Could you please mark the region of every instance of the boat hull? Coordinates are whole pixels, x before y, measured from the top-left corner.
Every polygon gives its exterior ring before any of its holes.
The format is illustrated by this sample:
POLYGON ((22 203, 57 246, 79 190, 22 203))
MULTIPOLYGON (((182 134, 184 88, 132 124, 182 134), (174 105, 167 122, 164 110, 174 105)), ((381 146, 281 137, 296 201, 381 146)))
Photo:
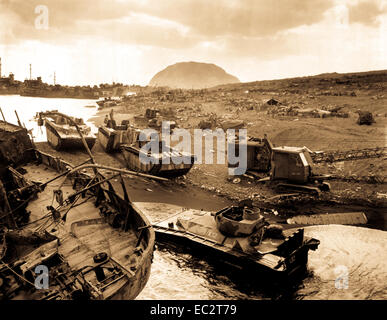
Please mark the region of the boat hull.
POLYGON ((144 261, 140 268, 136 272, 134 279, 128 283, 124 286, 111 297, 110 296, 109 300, 134 300, 140 293, 146 285, 150 277, 151 271, 151 267, 153 258, 153 254, 151 255, 147 255, 144 259, 144 261))
MULTIPOLYGON (((46 259, 50 256, 55 256, 55 252, 61 256, 73 271, 81 272, 85 267, 96 265, 97 261, 93 260, 96 253, 103 252, 108 253, 108 264, 118 265, 122 276, 116 275, 107 288, 103 290, 105 283, 97 284, 103 294, 88 297, 92 299, 121 300, 134 299, 144 288, 150 276, 155 240, 155 235, 154 231, 145 215, 132 203, 124 199, 111 188, 102 183, 98 192, 91 188, 88 201, 84 201, 68 212, 67 217, 61 223, 57 222, 55 228, 51 227, 44 229, 45 235, 50 234, 61 241, 55 240, 38 247, 34 246, 31 254, 25 255, 18 251, 20 255, 17 259, 23 258, 30 267, 25 270, 30 270, 32 262, 46 259), (113 225, 111 213, 126 215, 125 229, 113 225), (110 205, 106 207, 104 197, 100 198, 101 193, 108 197, 110 205), (103 211, 102 208, 110 208, 114 211, 103 211), (46 252, 42 257, 41 252, 46 252)), ((15 181, 20 181, 20 186, 29 186, 28 181, 44 181, 67 171, 71 164, 48 154, 35 150, 33 162, 23 165, 27 169, 25 177, 15 170, 11 170, 15 181)), ((37 197, 29 202, 26 208, 31 212, 31 221, 36 221, 25 226, 25 230, 35 230, 41 223, 42 215, 48 219, 53 219, 49 215, 45 214, 41 208, 45 208, 52 203, 52 196, 48 197, 58 186, 48 184, 45 188, 37 193, 37 197)), ((61 187, 66 195, 75 192, 71 188, 84 187, 92 177, 85 173, 78 173, 67 178, 72 182, 61 187)), ((31 296, 27 293, 22 291, 25 299, 37 299, 36 294, 31 296)), ((56 276, 52 277, 50 272, 50 285, 55 285, 56 276)), ((69 297, 62 294, 54 298, 65 299, 69 297)), ((82 277, 94 276, 93 271, 82 277)), ((0 267, 0 273, 9 271, 0 267)), ((7 248, 2 244, 2 253, 7 248)), ((66 278, 71 280, 71 271, 66 278)), ((0 295, 4 289, 0 287, 0 295)), ((38 290, 38 294, 46 295, 38 290)), ((106 281, 111 276, 107 274, 106 281)), ((20 290, 24 290, 23 283, 20 290)), ((73 283, 66 280, 69 285, 73 283)), ((10 259, 7 263, 12 263, 10 259)))
MULTIPOLYGON (((64 134, 63 132, 59 132, 56 127, 51 124, 51 122, 46 120, 45 124, 47 136, 47 140, 49 144, 52 148, 56 150, 77 149, 83 149, 84 147, 82 140, 78 133, 69 135, 64 134)), ((91 135, 86 135, 88 136, 84 136, 86 142, 90 150, 94 145, 97 138, 91 135)))
MULTIPOLYGON (((150 215, 154 212, 162 212, 170 217, 153 225, 155 231, 158 244, 171 247, 175 250, 184 252, 188 249, 193 256, 198 256, 224 268, 230 267, 234 270, 239 270, 242 277, 252 275, 261 282, 268 278, 272 282, 292 281, 304 276, 307 269, 308 255, 309 250, 316 250, 320 242, 316 239, 305 237, 303 229, 275 229, 275 226, 265 226, 265 232, 259 235, 260 228, 247 236, 230 236, 219 231, 215 217, 223 212, 227 212, 227 217, 232 217, 231 213, 235 212, 235 219, 239 212, 232 210, 228 207, 214 213, 201 210, 183 208, 179 206, 162 203, 143 202, 135 204, 145 214, 150 215), (281 230, 281 235, 276 231, 281 230)), ((243 224, 248 223, 247 216, 241 220, 243 224)))
POLYGON ((99 99, 99 97, 98 93, 90 92, 92 93, 86 93, 76 94, 68 92, 62 90, 58 91, 50 91, 45 89, 35 88, 25 88, 20 91, 19 92, 20 96, 40 97, 45 98, 58 98, 79 99, 99 99))
POLYGON ((98 133, 98 140, 100 144, 104 151, 108 153, 112 153, 120 151, 120 147, 123 140, 123 136, 122 135, 127 131, 119 130, 115 130, 109 129, 103 126, 99 128, 98 133))
POLYGON ((160 228, 157 224, 154 228, 156 233, 156 240, 159 244, 163 244, 171 248, 181 247, 185 250, 189 249, 193 255, 202 257, 218 265, 226 266, 246 274, 254 274, 254 280, 276 282, 283 283, 304 276, 307 270, 308 256, 309 248, 306 244, 301 247, 286 259, 287 268, 278 270, 273 267, 270 267, 265 264, 260 263, 259 259, 252 259, 251 256, 230 250, 222 250, 217 246, 210 245, 205 241, 195 240, 193 234, 188 234, 171 232, 165 228, 160 228))
POLYGON ((131 170, 133 170, 145 173, 159 176, 174 177, 184 175, 188 173, 192 167, 195 160, 194 156, 189 156, 190 163, 186 163, 176 164, 170 159, 169 164, 165 163, 159 159, 153 164, 151 160, 149 163, 143 163, 140 158, 140 150, 135 147, 127 145, 123 145, 122 148, 122 152, 128 168, 131 170))

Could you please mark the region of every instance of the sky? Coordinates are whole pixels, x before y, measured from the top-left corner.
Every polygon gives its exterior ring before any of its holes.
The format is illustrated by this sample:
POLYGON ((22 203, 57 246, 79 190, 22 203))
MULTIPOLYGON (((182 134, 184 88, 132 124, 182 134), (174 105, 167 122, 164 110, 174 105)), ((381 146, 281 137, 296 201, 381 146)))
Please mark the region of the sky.
POLYGON ((244 82, 312 75, 329 72, 355 72, 387 69, 387 0, 0 0, 0 56, 2 60, 2 76, 12 72, 19 81, 29 77, 29 64, 32 64, 32 77, 41 76, 44 82, 53 83, 55 71, 57 84, 82 85, 118 82, 129 84, 147 85, 155 74, 169 65, 179 62, 190 61, 214 63, 244 82))

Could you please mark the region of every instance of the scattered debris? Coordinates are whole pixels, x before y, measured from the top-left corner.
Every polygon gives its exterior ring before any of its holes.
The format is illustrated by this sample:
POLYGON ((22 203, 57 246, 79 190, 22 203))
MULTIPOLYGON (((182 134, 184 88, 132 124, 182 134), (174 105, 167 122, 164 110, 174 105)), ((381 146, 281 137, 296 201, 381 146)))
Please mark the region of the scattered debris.
POLYGON ((266 102, 268 105, 276 105, 280 104, 279 101, 276 100, 272 98, 266 102))
POLYGON ((359 117, 357 121, 357 124, 360 125, 371 125, 376 122, 371 112, 367 111, 356 110, 358 111, 355 113, 358 113, 359 117))

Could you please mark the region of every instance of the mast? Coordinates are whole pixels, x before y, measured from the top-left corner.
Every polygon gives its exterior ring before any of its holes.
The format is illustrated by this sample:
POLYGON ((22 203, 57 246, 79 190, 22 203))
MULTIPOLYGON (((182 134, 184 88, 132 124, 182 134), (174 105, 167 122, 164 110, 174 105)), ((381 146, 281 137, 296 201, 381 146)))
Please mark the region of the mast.
POLYGON ((54 85, 56 85, 56 72, 54 70, 54 85))
POLYGON ((1 56, 0 59, 0 79, 2 76, 2 69, 1 56))
POLYGON ((29 64, 30 78, 31 81, 32 79, 32 69, 31 64, 29 64))

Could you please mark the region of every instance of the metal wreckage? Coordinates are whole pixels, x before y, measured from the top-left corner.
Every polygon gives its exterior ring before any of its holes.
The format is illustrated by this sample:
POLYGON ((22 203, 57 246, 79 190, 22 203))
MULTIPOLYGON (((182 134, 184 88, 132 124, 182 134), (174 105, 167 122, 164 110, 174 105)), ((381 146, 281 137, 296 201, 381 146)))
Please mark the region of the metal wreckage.
MULTIPOLYGON (((164 181, 166 178, 96 164, 76 120, 56 111, 39 114, 38 121, 40 125, 45 117, 66 119, 67 124, 73 126, 78 133, 81 141, 90 158, 85 162, 76 166, 37 149, 31 141, 25 128, 0 120, 0 299, 24 298, 29 299, 134 299, 145 286, 150 276, 155 240, 188 245, 210 253, 226 263, 245 269, 255 269, 261 274, 269 274, 281 279, 288 279, 294 274, 304 273, 307 269, 308 251, 318 249, 319 240, 304 236, 303 228, 284 230, 278 225, 269 224, 252 204, 247 201, 223 209, 215 213, 180 209, 172 215, 168 208, 156 202, 144 209, 139 203, 131 202, 125 186, 123 175, 128 174, 164 181), (169 218, 152 226, 146 216, 148 210, 162 210, 169 218), (42 280, 42 270, 46 270, 45 278, 50 282, 47 286, 37 283, 37 279, 42 280), (113 187, 111 179, 119 180, 120 191, 113 187), (104 168, 110 172, 108 178, 101 172, 104 168)), ((282 150, 277 150, 267 141, 250 142, 248 151, 255 155, 257 146, 260 151, 260 165, 268 169, 269 161, 277 151, 282 156, 282 150)), ((285 154, 304 159, 305 155, 302 150, 291 150, 285 154)), ((306 168, 300 173, 308 179, 310 171, 306 168)))
MULTIPOLYGON (((172 217, 154 225, 157 241, 164 242, 168 244, 179 243, 191 248, 196 252, 203 253, 217 261, 254 274, 254 280, 258 279, 262 281, 270 279, 273 283, 288 281, 304 275, 307 269, 308 254, 309 250, 316 250, 320 244, 319 240, 305 236, 303 228, 284 230, 281 225, 269 223, 263 216, 258 208, 253 208, 251 200, 244 200, 237 205, 224 208, 216 212, 208 212, 200 210, 188 209, 183 210, 175 207, 164 207, 164 210, 171 210, 172 217)), ((156 204, 147 204, 148 210, 158 205, 156 204)))
MULTIPOLYGON (((174 177, 181 176, 187 174, 193 166, 195 161, 195 157, 191 153, 183 152, 165 144, 161 138, 161 126, 148 126, 155 129, 158 134, 160 142, 160 151, 148 153, 141 148, 151 140, 151 133, 146 135, 146 141, 141 141, 140 137, 141 129, 129 124, 129 120, 122 120, 121 125, 117 125, 113 115, 113 109, 110 113, 110 119, 106 118, 106 124, 99 127, 98 136, 99 142, 106 153, 121 152, 128 169, 159 176, 174 177), (145 164, 141 160, 141 155, 151 159, 150 163, 145 164), (180 163, 174 161, 175 158, 180 159, 185 159, 180 163)), ((157 110, 151 109, 146 109, 146 117, 155 116, 157 110)), ((175 121, 168 121, 171 132, 176 126, 175 121)))
MULTIPOLYGON (((34 299, 134 299, 141 291, 149 280, 155 241, 155 233, 148 220, 129 199, 122 176, 124 174, 142 174, 129 171, 97 165, 82 135, 80 136, 91 158, 81 165, 75 166, 51 155, 42 152, 36 149, 31 141, 25 128, 4 121, 0 121, 0 300, 17 298, 34 299), (48 287, 35 282, 43 269, 49 272, 45 275, 49 282, 48 287), (110 183, 113 178, 121 180, 121 196, 110 183), (107 178, 99 171, 103 168, 115 173, 107 178)), ((66 119, 79 131, 77 124, 69 116, 57 114, 66 119)), ((158 178, 147 175, 143 175, 154 179, 158 178)))

